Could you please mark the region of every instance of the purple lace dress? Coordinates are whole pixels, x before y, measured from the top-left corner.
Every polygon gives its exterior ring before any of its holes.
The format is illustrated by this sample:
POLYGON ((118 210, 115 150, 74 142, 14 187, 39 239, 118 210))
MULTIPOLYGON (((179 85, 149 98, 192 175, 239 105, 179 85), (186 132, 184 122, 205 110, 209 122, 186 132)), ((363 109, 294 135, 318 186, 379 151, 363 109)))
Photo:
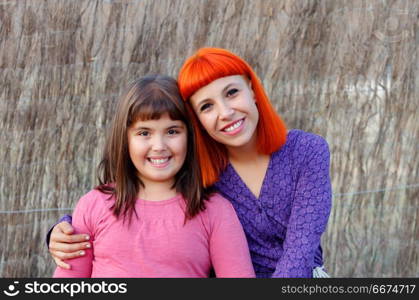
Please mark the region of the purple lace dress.
POLYGON ((257 277, 313 277, 313 269, 323 265, 322 249, 320 244, 321 236, 325 230, 331 209, 331 186, 329 172, 329 151, 327 142, 320 136, 299 130, 292 130, 288 132, 286 144, 271 156, 268 168, 261 189, 259 199, 254 196, 230 164, 222 174, 215 186, 222 195, 231 201, 243 226, 247 238, 254 267, 257 277))

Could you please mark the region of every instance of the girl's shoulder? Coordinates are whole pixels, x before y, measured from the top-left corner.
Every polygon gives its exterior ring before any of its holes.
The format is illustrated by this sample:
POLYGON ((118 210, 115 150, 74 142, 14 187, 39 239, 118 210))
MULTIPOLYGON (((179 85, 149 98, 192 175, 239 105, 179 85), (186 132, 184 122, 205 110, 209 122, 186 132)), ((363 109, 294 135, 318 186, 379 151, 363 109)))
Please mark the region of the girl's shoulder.
POLYGON ((236 212, 231 202, 218 193, 213 193, 208 199, 205 203, 205 210, 201 214, 202 218, 203 216, 204 223, 208 229, 210 231, 221 224, 234 223, 237 218, 236 212))
POLYGON ((96 209, 100 209, 104 207, 108 207, 113 205, 114 199, 113 201, 113 197, 111 194, 107 194, 95 188, 91 190, 82 196, 79 201, 77 205, 85 208, 91 210, 96 209))
POLYGON ((211 194, 208 199, 205 203, 206 208, 204 212, 207 214, 214 215, 227 211, 234 210, 234 209, 230 201, 225 198, 220 194, 216 192, 212 194, 211 194))

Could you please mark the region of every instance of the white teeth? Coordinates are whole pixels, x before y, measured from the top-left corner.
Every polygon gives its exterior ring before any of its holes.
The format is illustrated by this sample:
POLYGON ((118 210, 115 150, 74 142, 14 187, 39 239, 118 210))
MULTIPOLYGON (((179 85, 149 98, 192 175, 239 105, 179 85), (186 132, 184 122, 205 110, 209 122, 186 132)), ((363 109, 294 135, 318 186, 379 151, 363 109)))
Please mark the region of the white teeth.
POLYGON ((149 158, 149 160, 150 160, 152 164, 162 164, 168 161, 169 159, 170 158, 159 159, 155 159, 149 158))
POLYGON ((236 123, 229 127, 224 129, 224 131, 229 132, 239 127, 243 122, 243 120, 241 120, 237 122, 236 123))

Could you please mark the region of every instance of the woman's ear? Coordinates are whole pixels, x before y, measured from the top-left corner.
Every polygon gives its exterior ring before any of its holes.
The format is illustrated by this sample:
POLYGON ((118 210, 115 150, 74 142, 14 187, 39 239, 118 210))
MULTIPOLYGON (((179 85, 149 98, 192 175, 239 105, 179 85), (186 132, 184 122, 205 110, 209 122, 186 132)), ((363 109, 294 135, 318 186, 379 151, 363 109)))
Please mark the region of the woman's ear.
POLYGON ((251 96, 253 99, 256 104, 256 100, 254 91, 252 87, 252 83, 251 78, 248 77, 244 75, 242 75, 242 77, 248 86, 249 90, 250 90, 251 96))
POLYGON ((250 78, 248 81, 248 85, 251 92, 251 95, 255 103, 256 103, 255 95, 254 91, 252 87, 252 83, 250 78))

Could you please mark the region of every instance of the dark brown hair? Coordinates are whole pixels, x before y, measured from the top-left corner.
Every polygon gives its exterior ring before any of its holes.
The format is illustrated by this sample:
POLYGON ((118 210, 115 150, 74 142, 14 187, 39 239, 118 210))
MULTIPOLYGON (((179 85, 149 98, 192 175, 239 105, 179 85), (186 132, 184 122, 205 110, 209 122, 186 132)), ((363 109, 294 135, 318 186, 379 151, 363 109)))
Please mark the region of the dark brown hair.
POLYGON ((126 91, 119 99, 111 128, 106 142, 102 160, 99 165, 98 172, 99 185, 96 189, 115 197, 115 203, 112 208, 114 214, 117 218, 122 214, 124 218, 129 214, 129 222, 135 210, 135 204, 139 190, 145 186, 137 175, 137 171, 129 156, 127 131, 130 126, 138 120, 158 120, 164 113, 168 113, 172 120, 181 120, 187 128, 187 152, 184 164, 175 176, 174 188, 184 197, 186 203, 185 220, 193 217, 205 208, 204 201, 213 190, 203 188, 199 163, 197 157, 194 138, 194 130, 189 121, 189 116, 179 92, 176 80, 171 77, 162 75, 148 75, 135 80, 128 86, 126 91))

